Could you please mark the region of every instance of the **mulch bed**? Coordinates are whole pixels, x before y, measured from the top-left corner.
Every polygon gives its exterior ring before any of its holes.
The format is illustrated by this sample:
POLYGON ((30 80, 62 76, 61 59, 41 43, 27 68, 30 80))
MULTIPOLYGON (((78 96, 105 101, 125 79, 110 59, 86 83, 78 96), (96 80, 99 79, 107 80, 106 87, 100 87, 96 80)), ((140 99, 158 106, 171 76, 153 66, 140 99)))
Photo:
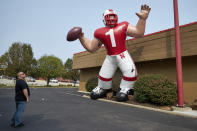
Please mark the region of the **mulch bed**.
MULTIPOLYGON (((129 96, 129 100, 124 103, 127 103, 137 105, 148 107, 159 109, 166 110, 167 111, 171 111, 171 109, 172 111, 171 106, 162 106, 152 104, 148 103, 139 103, 139 102, 135 100, 133 95, 129 95, 128 98, 129 96)), ((106 98, 105 99, 109 100, 116 101, 116 99, 114 95, 113 97, 113 93, 108 93, 106 98)), ((191 110, 197 110, 197 105, 196 105, 189 106, 193 109, 191 110)), ((177 105, 172 105, 172 106, 176 106, 177 105)))

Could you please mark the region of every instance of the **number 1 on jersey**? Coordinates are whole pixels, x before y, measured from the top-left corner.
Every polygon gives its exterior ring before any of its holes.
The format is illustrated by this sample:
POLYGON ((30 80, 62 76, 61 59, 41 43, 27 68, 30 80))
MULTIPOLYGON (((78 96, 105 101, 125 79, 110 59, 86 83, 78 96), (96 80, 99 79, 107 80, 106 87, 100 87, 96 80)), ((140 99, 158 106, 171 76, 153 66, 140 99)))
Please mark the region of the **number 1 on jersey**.
POLYGON ((106 35, 110 35, 110 39, 111 41, 112 47, 116 47, 115 36, 114 38, 114 33, 113 29, 110 29, 109 31, 104 34, 106 35))

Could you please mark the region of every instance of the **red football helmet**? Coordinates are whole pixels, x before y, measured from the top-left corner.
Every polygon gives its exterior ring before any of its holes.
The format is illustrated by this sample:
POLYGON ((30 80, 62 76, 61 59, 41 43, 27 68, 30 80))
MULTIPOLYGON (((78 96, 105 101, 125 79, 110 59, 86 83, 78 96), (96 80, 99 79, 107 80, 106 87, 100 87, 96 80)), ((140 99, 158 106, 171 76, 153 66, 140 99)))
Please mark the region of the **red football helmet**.
POLYGON ((107 26, 116 26, 118 22, 118 17, 114 10, 110 9, 106 10, 103 14, 103 21, 106 27, 107 26), (110 16, 114 16, 114 19, 110 19, 110 16))

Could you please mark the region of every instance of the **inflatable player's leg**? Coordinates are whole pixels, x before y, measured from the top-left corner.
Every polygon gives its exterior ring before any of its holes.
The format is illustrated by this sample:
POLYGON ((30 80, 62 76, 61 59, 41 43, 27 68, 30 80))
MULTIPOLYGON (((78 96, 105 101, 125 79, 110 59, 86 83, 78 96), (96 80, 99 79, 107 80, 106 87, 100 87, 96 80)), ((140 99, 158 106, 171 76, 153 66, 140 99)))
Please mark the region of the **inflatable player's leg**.
POLYGON ((122 74, 122 79, 120 85, 120 90, 116 95, 117 102, 118 101, 127 101, 128 99, 128 97, 129 91, 133 89, 134 84, 137 79, 137 71, 134 63, 131 57, 127 51, 126 51, 122 53, 118 56, 119 65, 118 63, 118 65, 123 75, 122 74))
POLYGON ((100 98, 105 97, 108 92, 111 91, 112 85, 112 78, 117 68, 117 65, 115 61, 115 58, 112 57, 107 55, 103 64, 99 73, 98 84, 98 86, 92 90, 92 92, 90 94, 91 99, 96 99, 100 98))

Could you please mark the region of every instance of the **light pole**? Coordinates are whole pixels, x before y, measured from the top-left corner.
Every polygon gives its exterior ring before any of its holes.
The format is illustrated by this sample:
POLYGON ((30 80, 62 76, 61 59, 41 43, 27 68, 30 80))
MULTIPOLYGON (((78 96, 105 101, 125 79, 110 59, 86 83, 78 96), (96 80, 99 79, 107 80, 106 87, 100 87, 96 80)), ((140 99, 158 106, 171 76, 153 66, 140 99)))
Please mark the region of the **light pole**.
POLYGON ((178 9, 178 4, 177 0, 172 1, 174 2, 174 20, 175 30, 175 34, 176 50, 176 62, 177 76, 177 80, 178 96, 178 106, 180 107, 184 107, 184 102, 183 89, 183 85, 182 70, 181 54, 180 38, 179 22, 178 9))

